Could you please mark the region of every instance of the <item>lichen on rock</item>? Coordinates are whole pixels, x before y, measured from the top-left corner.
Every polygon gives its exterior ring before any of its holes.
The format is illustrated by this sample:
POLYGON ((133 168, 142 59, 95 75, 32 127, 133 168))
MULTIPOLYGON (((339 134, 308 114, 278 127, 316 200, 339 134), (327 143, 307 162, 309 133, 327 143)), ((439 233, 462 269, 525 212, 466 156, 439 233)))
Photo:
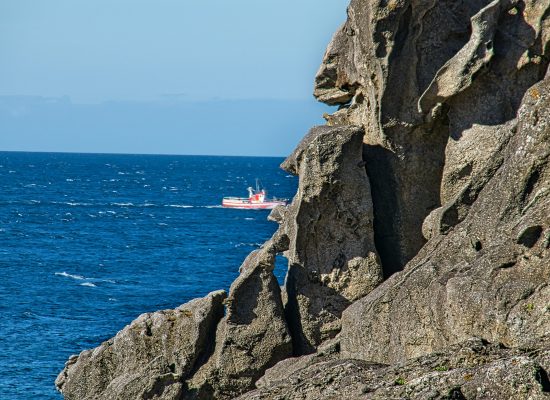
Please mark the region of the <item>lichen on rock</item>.
POLYGON ((327 399, 367 399, 371 400, 404 399, 420 400, 431 399, 547 399, 550 392, 550 383, 547 372, 550 368, 550 350, 543 344, 548 342, 531 343, 523 349, 509 349, 474 338, 442 351, 393 365, 387 365, 349 358, 340 358, 333 354, 310 355, 286 361, 267 371, 265 379, 257 389, 237 399, 257 400, 294 399, 308 400, 327 399))

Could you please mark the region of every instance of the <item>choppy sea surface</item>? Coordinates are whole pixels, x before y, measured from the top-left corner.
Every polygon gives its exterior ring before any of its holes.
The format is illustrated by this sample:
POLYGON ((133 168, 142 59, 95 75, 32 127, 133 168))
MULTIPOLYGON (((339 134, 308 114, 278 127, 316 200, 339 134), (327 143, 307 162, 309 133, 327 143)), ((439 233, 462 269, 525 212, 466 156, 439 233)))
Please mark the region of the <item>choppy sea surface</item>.
MULTIPOLYGON (((259 177, 271 196, 291 198, 295 192, 298 180, 278 168, 282 158, 37 153, 0 153, 0 361, 0 398, 5 399, 61 399, 54 387, 54 380, 69 356, 96 346, 113 335, 141 313, 174 307, 218 289, 228 289, 246 255, 270 237, 278 226, 266 219, 269 211, 223 209, 220 205, 222 196, 246 196, 246 190, 259 177)), ((280 259, 275 272, 281 281, 287 268, 280 259)))

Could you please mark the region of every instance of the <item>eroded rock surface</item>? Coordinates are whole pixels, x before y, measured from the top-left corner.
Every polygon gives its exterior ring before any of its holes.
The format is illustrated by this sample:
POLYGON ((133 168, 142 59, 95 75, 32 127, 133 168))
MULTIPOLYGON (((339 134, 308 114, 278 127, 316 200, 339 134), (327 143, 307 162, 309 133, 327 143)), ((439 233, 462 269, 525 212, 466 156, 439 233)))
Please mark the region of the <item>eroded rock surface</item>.
POLYGON ((502 155, 503 162, 480 192, 465 219, 445 235, 435 235, 402 273, 396 274, 368 295, 348 308, 343 314, 342 349, 346 356, 380 362, 394 362, 436 351, 473 336, 481 337, 492 342, 501 342, 508 346, 519 346, 550 331, 550 80, 547 79, 528 90, 511 138, 502 155))
POLYGON ((305 137, 291 156, 281 166, 288 171, 299 175, 299 189, 293 201, 286 211, 278 233, 286 235, 289 239, 288 249, 285 254, 289 261, 289 268, 285 286, 288 294, 286 313, 293 336, 296 354, 312 353, 319 344, 335 336, 340 331, 340 319, 342 311, 354 301, 366 295, 382 281, 383 275, 374 242, 372 221, 373 213, 370 188, 362 157, 362 128, 349 126, 345 127, 315 127, 305 137))
POLYGON ((56 381, 56 385, 66 399, 82 400, 89 399, 179 399, 182 393, 183 381, 212 350, 215 329, 224 312, 223 302, 226 297, 225 291, 216 291, 201 299, 194 300, 175 309, 143 314, 112 338, 93 350, 87 350, 69 359, 56 381))
POLYGON ((373 400, 402 399, 433 400, 494 399, 547 399, 550 395, 550 382, 547 372, 550 368, 550 356, 549 337, 539 343, 533 343, 521 349, 509 349, 497 344, 490 344, 479 339, 472 339, 449 348, 444 352, 437 353, 389 366, 360 360, 339 358, 337 354, 323 354, 306 356, 282 362, 267 372, 257 389, 239 398, 250 400, 276 400, 358 399, 373 400))
MULTIPOLYGON (((462 220, 484 182, 483 171, 492 168, 486 161, 509 140, 506 127, 501 126, 514 118, 525 90, 544 77, 548 64, 548 46, 549 36, 548 17, 549 1, 477 0, 414 1, 410 0, 372 1, 352 0, 348 10, 348 19, 337 32, 329 45, 316 79, 315 95, 321 101, 342 106, 339 111, 327 117, 329 124, 345 124, 362 125, 365 129, 365 157, 371 185, 375 216, 375 235, 378 250, 388 276, 400 270, 426 243, 422 233, 423 220, 433 210, 444 205, 453 212, 447 212, 443 229, 462 220)), ((430 237, 432 233, 424 228, 424 235, 430 237)))
POLYGON ((299 189, 290 206, 276 208, 269 217, 280 225, 272 239, 246 259, 223 307, 224 292, 217 292, 173 310, 144 315, 100 347, 71 358, 55 383, 68 399, 98 398, 227 399, 243 394, 246 399, 385 399, 390 398, 439 399, 549 398, 550 340, 550 79, 547 72, 550 55, 550 0, 351 0, 346 23, 334 34, 316 78, 315 97, 340 109, 327 117, 327 126, 313 128, 281 166, 299 177, 299 189), (283 293, 272 273, 275 255, 283 253, 290 263, 283 293))
POLYGON ((187 389, 184 398, 219 399, 229 399, 254 387, 255 381, 270 367, 292 354, 292 343, 285 319, 279 285, 273 273, 275 254, 281 251, 273 241, 268 241, 262 248, 251 253, 241 267, 240 275, 233 283, 226 301, 227 307, 226 315, 217 327, 215 352, 207 363, 187 383, 187 389))

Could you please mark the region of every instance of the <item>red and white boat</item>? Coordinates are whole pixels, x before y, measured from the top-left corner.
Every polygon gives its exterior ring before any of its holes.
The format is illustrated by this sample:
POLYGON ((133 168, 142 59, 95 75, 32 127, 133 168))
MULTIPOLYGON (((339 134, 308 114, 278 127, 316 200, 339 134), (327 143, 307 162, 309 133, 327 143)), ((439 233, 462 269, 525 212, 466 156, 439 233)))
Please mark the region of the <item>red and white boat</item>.
POLYGON ((222 206, 225 208, 248 209, 272 209, 279 205, 287 206, 287 199, 267 198, 267 192, 259 187, 258 181, 256 181, 256 187, 255 191, 251 186, 247 188, 249 194, 249 198, 231 197, 224 197, 222 201, 222 206))

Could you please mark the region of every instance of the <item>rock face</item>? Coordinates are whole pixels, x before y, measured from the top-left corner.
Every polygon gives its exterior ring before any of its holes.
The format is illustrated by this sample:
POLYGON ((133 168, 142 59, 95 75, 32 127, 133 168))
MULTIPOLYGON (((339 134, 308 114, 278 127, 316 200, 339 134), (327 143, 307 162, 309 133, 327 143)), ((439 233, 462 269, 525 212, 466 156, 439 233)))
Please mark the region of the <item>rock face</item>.
POLYGON ((231 286, 229 296, 226 301, 227 307, 226 315, 218 326, 216 336, 216 346, 213 356, 188 382, 185 398, 224 399, 232 399, 234 395, 252 389, 256 380, 261 377, 266 369, 292 354, 291 338, 285 321, 279 285, 273 273, 276 250, 274 243, 270 240, 263 248, 250 254, 241 267, 241 274, 231 286))
POLYGON ((299 189, 290 206, 276 208, 268 217, 280 225, 273 237, 245 260, 226 300, 223 290, 170 311, 143 315, 102 346, 71 358, 55 383, 68 399, 230 399, 241 395, 247 399, 376 399, 399 398, 426 399, 541 399, 550 397, 550 122, 550 0, 351 0, 346 23, 334 34, 315 80, 315 97, 338 108, 325 126, 313 128, 281 166, 299 177, 299 189), (273 274, 275 255, 284 254, 290 263, 283 291, 273 274))
POLYGON ((275 255, 278 251, 275 243, 271 240, 261 249, 250 254, 241 267, 241 274, 232 285, 228 296, 222 291, 214 292, 202 299, 194 300, 175 309, 142 315, 111 339, 95 349, 86 351, 70 359, 55 384, 67 399, 212 399, 229 399, 254 387, 254 382, 270 367, 292 354, 291 338, 286 324, 279 287, 273 272, 275 255))
MULTIPOLYGON (((270 217, 280 223, 279 229, 263 247, 249 255, 241 267, 239 276, 231 286, 228 297, 223 301, 226 307, 223 319, 222 294, 216 294, 216 318, 201 323, 200 336, 195 325, 172 329, 173 311, 161 312, 171 316, 163 319, 155 314, 141 317, 111 340, 98 348, 81 354, 77 359, 71 359, 58 379, 58 387, 67 398, 134 398, 139 395, 145 398, 228 399, 251 389, 267 368, 292 355, 313 352, 319 344, 333 337, 339 332, 341 312, 350 304, 368 293, 382 281, 382 267, 377 257, 372 230, 372 209, 368 180, 362 158, 362 127, 318 127, 313 129, 284 164, 289 171, 300 174, 299 190, 291 205, 274 211, 270 217), (286 284, 286 309, 283 309, 281 291, 273 273, 275 256, 283 253, 289 258, 289 272, 286 284), (146 327, 152 324, 141 320, 154 317, 156 330, 151 331, 146 327), (185 354, 191 342, 194 357, 185 354)), ((204 302, 214 297, 210 296, 196 302, 204 302)))
POLYGON ((184 378, 190 374, 213 347, 213 332, 218 322, 223 316, 223 302, 226 296, 225 291, 216 291, 204 298, 194 300, 175 309, 143 314, 112 338, 93 350, 88 350, 70 358, 56 381, 56 385, 66 399, 84 400, 89 399, 177 399, 181 396, 184 378))
POLYGON ((368 295, 348 308, 343 315, 342 348, 344 355, 382 362, 394 362, 438 350, 473 336, 478 336, 493 342, 501 342, 508 346, 518 346, 550 331, 550 126, 550 80, 546 80, 528 90, 511 138, 501 157, 502 163, 494 175, 483 188, 464 220, 445 235, 434 236, 422 250, 407 266, 404 271, 393 276, 368 295))
POLYGON ((367 399, 371 400, 408 399, 424 400, 429 399, 547 399, 550 395, 550 381, 546 372, 550 367, 550 349, 541 347, 540 343, 534 343, 521 350, 507 349, 475 338, 441 352, 389 366, 355 359, 342 359, 332 354, 318 354, 285 361, 267 371, 258 389, 238 398, 250 400, 300 399, 305 400, 328 399, 367 399))
POLYGON ((373 214, 369 183, 362 158, 362 145, 363 129, 356 127, 314 127, 282 166, 287 171, 298 174, 300 178, 298 192, 285 214, 279 232, 289 237, 289 246, 285 253, 290 263, 285 287, 288 294, 286 313, 293 336, 296 353, 301 354, 312 352, 322 342, 335 336, 340 331, 340 319, 342 311, 354 301, 366 295, 382 281, 383 274, 374 243, 372 224, 373 214))
MULTIPOLYGON (((329 124, 352 124, 365 126, 365 157, 371 185, 375 218, 375 239, 387 276, 399 270, 423 247, 422 223, 428 214, 465 190, 470 178, 483 171, 492 151, 498 150, 506 139, 497 126, 513 119, 525 90, 544 77, 548 63, 548 1, 468 0, 419 1, 407 0, 374 1, 352 0, 348 10, 348 19, 334 36, 316 78, 315 96, 325 103, 343 105, 339 111, 327 117, 329 124)), ((473 185, 459 200, 462 204, 472 200, 480 186, 473 185)))

